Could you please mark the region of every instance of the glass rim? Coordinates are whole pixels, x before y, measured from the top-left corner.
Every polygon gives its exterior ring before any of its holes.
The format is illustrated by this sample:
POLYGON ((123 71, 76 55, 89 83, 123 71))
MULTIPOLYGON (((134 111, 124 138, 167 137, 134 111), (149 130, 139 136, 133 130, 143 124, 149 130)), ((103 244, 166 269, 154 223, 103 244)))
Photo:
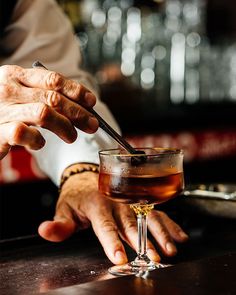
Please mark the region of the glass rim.
POLYGON ((138 153, 134 154, 128 153, 124 149, 124 153, 119 153, 121 154, 115 153, 110 153, 113 152, 117 151, 122 151, 122 149, 116 148, 108 149, 104 149, 99 151, 99 155, 104 156, 128 157, 141 156, 152 157, 168 155, 179 155, 184 154, 183 149, 179 148, 171 147, 140 147, 136 148, 135 146, 135 150, 156 150, 157 152, 157 153, 148 155, 148 154, 138 153), (159 153, 158 152, 162 151, 165 153, 159 153), (166 154, 165 152, 166 150, 166 154))

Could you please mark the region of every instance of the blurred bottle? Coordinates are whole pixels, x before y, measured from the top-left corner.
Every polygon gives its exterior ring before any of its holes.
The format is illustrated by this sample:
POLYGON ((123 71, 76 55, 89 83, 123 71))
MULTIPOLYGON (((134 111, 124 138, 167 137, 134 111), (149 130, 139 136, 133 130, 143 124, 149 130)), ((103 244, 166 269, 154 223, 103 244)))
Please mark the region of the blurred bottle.
POLYGON ((159 109, 166 108, 171 105, 180 105, 184 104, 191 105, 211 102, 232 101, 236 100, 235 49, 235 42, 219 44, 210 42, 208 37, 206 16, 207 12, 205 0, 161 0, 155 1, 115 0, 58 0, 71 19, 76 31, 84 57, 86 67, 96 74, 104 81, 119 79, 123 79, 134 86, 140 88, 140 99, 148 100, 147 104, 159 109))

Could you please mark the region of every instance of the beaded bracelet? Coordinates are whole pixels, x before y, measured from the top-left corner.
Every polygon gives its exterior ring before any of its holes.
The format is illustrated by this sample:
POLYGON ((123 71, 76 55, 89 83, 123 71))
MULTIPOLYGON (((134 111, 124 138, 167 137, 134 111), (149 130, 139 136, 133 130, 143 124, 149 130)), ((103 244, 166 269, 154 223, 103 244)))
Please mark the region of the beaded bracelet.
MULTIPOLYGON (((87 164, 86 166, 78 168, 74 168, 76 169, 70 171, 67 175, 63 175, 61 179, 61 181, 59 187, 59 192, 61 191, 62 187, 64 184, 69 178, 70 177, 76 174, 79 174, 85 172, 93 172, 98 173, 99 171, 99 166, 98 166, 94 164, 87 164)), ((83 164, 85 164, 84 162, 83 164)))

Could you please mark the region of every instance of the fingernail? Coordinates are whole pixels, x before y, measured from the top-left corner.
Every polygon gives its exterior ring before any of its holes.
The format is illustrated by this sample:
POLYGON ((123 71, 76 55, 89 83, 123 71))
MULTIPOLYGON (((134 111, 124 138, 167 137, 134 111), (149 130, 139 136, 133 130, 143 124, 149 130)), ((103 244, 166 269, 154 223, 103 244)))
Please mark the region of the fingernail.
POLYGON ((181 238, 181 239, 186 240, 188 239, 188 235, 185 233, 181 231, 178 233, 181 238))
POLYGON ((160 262, 161 258, 160 260, 160 257, 155 250, 152 249, 148 249, 147 252, 149 258, 154 261, 159 262, 160 262))
POLYGON ((169 241, 166 245, 166 249, 169 254, 176 254, 177 252, 177 250, 174 244, 170 242, 169 241))
POLYGON ((98 128, 99 124, 96 118, 92 116, 90 116, 88 121, 88 125, 89 129, 93 130, 91 131, 96 131, 98 128))
POLYGON ((88 91, 85 95, 85 98, 86 104, 88 107, 92 107, 94 106, 96 102, 96 98, 95 95, 89 92, 88 91))
POLYGON ((125 263, 127 262, 127 258, 124 252, 123 252, 119 250, 120 251, 116 251, 115 254, 116 263, 121 264, 125 263))

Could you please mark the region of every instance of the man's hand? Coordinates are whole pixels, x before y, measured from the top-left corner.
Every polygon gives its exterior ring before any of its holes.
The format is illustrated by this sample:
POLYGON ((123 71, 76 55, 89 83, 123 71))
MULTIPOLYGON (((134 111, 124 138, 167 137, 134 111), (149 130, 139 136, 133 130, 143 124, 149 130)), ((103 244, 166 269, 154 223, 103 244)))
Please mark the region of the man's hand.
POLYGON ((85 109, 95 106, 96 100, 95 95, 82 85, 74 81, 67 79, 60 74, 52 71, 48 71, 42 68, 32 69, 25 69, 14 65, 0 66, 0 160, 8 153, 11 146, 16 145, 21 145, 28 148, 37 150, 43 147, 45 141, 40 132, 32 126, 38 126, 48 129, 56 134, 66 142, 70 143, 74 141, 77 136, 76 127, 88 133, 94 133, 98 128, 98 122, 96 118, 85 109))
MULTIPOLYGON (((57 205, 54 221, 46 221, 41 224, 39 228, 39 234, 48 241, 58 242, 64 240, 73 234, 76 230, 86 228, 92 225, 94 231, 102 245, 107 256, 114 264, 122 264, 127 262, 127 258, 122 241, 127 242, 131 247, 137 251, 137 231, 136 218, 129 205, 112 202, 98 192, 98 174, 93 172, 84 172, 72 176, 64 183, 57 205)), ((148 222, 148 226, 149 230, 159 245, 163 253, 168 256, 176 255, 177 251, 175 242, 184 242, 189 238, 178 225, 173 221, 163 212, 153 210, 149 215, 148 222)), ((160 261, 160 257, 152 243, 148 240, 147 249, 148 256, 155 261, 160 261)))

